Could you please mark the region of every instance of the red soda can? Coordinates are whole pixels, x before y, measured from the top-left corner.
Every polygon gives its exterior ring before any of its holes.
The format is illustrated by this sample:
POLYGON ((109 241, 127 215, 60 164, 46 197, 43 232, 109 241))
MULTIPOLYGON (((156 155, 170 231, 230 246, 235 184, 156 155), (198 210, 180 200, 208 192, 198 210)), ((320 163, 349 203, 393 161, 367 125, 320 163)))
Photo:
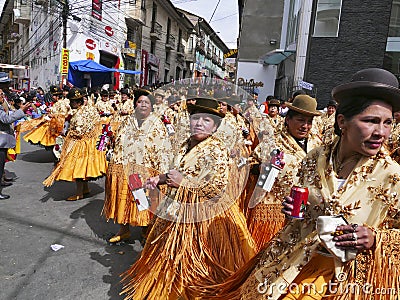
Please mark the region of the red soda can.
POLYGON ((292 186, 290 196, 293 200, 293 208, 291 216, 295 218, 303 219, 306 210, 306 206, 308 201, 309 192, 307 187, 292 186))

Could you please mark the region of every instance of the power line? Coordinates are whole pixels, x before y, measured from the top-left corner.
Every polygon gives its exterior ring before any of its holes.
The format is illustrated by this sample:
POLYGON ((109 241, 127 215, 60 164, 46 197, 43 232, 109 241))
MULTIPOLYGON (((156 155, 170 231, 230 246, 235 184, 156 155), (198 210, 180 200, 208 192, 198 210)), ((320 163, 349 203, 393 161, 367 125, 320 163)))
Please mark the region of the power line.
POLYGON ((214 15, 221 1, 222 0, 218 0, 218 2, 216 6, 210 19, 208 23, 210 23, 211 22, 214 15))

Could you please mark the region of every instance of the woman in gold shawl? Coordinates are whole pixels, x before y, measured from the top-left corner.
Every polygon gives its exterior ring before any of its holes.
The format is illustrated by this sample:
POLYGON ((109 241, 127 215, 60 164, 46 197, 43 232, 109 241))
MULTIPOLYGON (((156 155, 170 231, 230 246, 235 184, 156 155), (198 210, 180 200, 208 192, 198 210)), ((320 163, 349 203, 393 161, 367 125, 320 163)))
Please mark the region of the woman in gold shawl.
MULTIPOLYGON (((48 114, 40 119, 43 121, 30 131, 24 136, 24 140, 33 144, 38 144, 47 147, 51 147, 55 145, 55 141, 57 136, 61 134, 63 129, 65 118, 70 111, 69 99, 65 100, 60 98, 62 94, 61 89, 55 86, 50 86, 50 92, 52 96, 53 106, 49 108, 48 114)), ((27 125, 22 126, 27 128, 27 125)), ((21 131, 25 131, 25 129, 21 131)))
MULTIPOLYGON (((259 249, 260 249, 285 225, 285 217, 281 212, 282 207, 281 202, 283 197, 288 194, 293 183, 296 179, 297 168, 306 154, 321 144, 320 138, 310 132, 312 126, 313 118, 321 114, 316 110, 317 104, 315 99, 307 95, 302 94, 295 97, 292 103, 286 103, 289 110, 285 119, 285 127, 275 135, 275 147, 284 153, 285 165, 279 176, 273 186, 271 192, 266 193, 260 187, 256 186, 249 205, 249 209, 247 217, 248 227, 259 249)), ((263 136, 262 141, 255 150, 253 156, 261 163, 268 163, 269 153, 273 150, 270 146, 274 144, 271 140, 270 132, 262 132, 263 136)))
POLYGON ((106 172, 107 163, 104 151, 100 151, 96 149, 96 143, 102 131, 99 114, 94 106, 84 104, 84 99, 85 95, 79 88, 72 88, 68 95, 70 105, 74 112, 70 120, 67 136, 65 138, 59 162, 51 174, 43 183, 46 186, 50 186, 57 180, 76 181, 77 190, 75 195, 67 198, 68 201, 74 201, 82 199, 90 193, 88 186, 88 180, 92 180, 104 176, 106 172))
MULTIPOLYGON (((216 290, 221 299, 328 299, 381 299, 394 300, 400 297, 400 242, 399 218, 400 166, 391 159, 383 146, 390 133, 392 122, 392 110, 400 110, 400 92, 397 78, 387 70, 373 68, 362 70, 354 74, 350 82, 334 88, 332 92, 333 96, 339 103, 336 115, 335 130, 338 136, 333 143, 316 149, 308 154, 302 163, 299 171, 300 185, 307 187, 309 191, 308 204, 304 220, 292 218, 287 225, 253 261, 216 290), (327 230, 327 220, 331 222, 333 230, 327 230), (343 218, 347 219, 347 225, 343 218)), ((293 198, 286 197, 284 203, 284 213, 289 216, 293 209, 293 198)))
POLYGON ((175 159, 174 168, 166 174, 148 179, 145 186, 152 190, 158 185, 167 184, 168 188, 165 198, 158 208, 157 215, 139 259, 124 275, 125 286, 123 291, 127 299, 194 299, 202 296, 203 289, 211 284, 220 283, 251 258, 254 254, 254 244, 247 230, 244 217, 232 195, 232 190, 236 190, 235 184, 237 165, 230 160, 229 152, 222 140, 218 136, 214 135, 224 114, 220 110, 217 101, 206 96, 196 99, 196 104, 189 104, 191 138, 185 142, 175 159))
POLYGON ((102 213, 107 219, 114 219, 114 222, 120 224, 120 230, 116 235, 110 238, 109 242, 114 243, 130 237, 130 230, 129 225, 136 226, 148 226, 152 215, 149 209, 139 211, 138 206, 128 187, 127 173, 141 173, 142 176, 146 176, 147 172, 164 173, 168 170, 170 161, 169 154, 171 148, 167 131, 159 115, 152 113, 152 109, 154 102, 154 98, 147 90, 137 90, 135 93, 135 113, 126 117, 122 122, 116 133, 115 138, 113 155, 107 171, 104 206, 102 213))

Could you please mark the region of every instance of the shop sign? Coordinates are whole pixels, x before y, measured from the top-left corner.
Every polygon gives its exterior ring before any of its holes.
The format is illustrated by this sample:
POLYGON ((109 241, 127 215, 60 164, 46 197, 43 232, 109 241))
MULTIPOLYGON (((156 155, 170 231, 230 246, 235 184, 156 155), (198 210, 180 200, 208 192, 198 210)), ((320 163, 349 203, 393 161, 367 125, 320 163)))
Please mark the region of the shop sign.
POLYGON ((155 55, 151 53, 148 53, 148 63, 158 67, 159 65, 160 60, 155 55))
POLYGON ((127 40, 126 42, 125 40, 125 48, 122 49, 122 53, 126 54, 128 56, 132 57, 136 57, 136 43, 132 42, 127 40))
POLYGON ((60 73, 63 75, 67 75, 68 74, 69 60, 69 50, 64 48, 62 48, 61 57, 60 69, 60 73))
POLYGON ((85 42, 86 47, 90 50, 94 50, 96 48, 96 44, 94 40, 89 38, 89 40, 88 38, 85 42))
POLYGON ((110 37, 114 35, 114 32, 111 26, 105 26, 105 32, 109 37, 110 35, 110 37))
POLYGON ((102 19, 102 0, 92 0, 92 17, 101 21, 102 19))

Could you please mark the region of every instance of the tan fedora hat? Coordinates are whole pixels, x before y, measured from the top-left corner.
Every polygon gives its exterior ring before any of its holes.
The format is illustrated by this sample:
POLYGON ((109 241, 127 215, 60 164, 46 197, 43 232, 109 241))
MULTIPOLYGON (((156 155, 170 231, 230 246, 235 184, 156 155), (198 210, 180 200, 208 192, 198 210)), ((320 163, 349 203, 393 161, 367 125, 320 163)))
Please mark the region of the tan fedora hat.
POLYGON ((288 102, 284 102, 289 109, 308 116, 320 116, 322 113, 317 110, 317 103, 316 99, 308 95, 303 94, 295 97, 292 103, 288 102))

